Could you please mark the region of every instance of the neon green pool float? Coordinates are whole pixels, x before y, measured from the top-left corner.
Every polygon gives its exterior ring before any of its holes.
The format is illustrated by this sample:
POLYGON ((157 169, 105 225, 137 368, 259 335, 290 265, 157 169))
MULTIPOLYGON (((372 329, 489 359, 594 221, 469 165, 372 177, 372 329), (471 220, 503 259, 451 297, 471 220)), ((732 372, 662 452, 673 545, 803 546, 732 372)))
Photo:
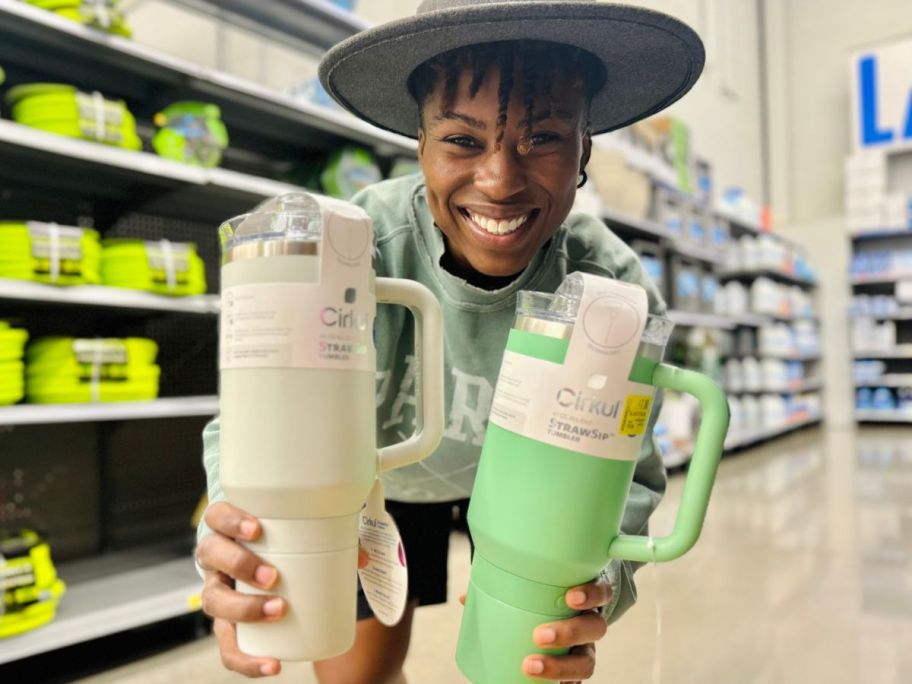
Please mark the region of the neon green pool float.
POLYGON ((8 322, 0 320, 0 362, 17 361, 22 359, 25 346, 28 336, 27 331, 17 328, 13 328, 8 322))
POLYGON ((223 152, 229 144, 228 132, 221 118, 221 110, 217 105, 194 101, 186 101, 172 104, 156 115, 154 121, 160 128, 152 139, 152 147, 160 156, 177 161, 208 168, 217 167, 221 161, 223 152))
POLYGON ((12 537, 0 538, 0 587, 3 592, 3 605, 0 611, 0 638, 7 638, 21 634, 46 624, 55 618, 58 603, 66 588, 64 583, 58 576, 51 558, 50 548, 47 542, 32 530, 22 530, 12 537))
POLYGON ((160 369, 154 362, 158 348, 154 341, 143 338, 102 338, 92 339, 61 337, 46 337, 37 340, 26 349, 26 396, 30 403, 69 403, 130 401, 155 399, 158 394, 160 369))
POLYGON ((132 150, 141 150, 142 143, 136 132, 136 121, 123 101, 106 99, 99 93, 84 93, 69 85, 52 83, 36 83, 16 86, 7 93, 6 100, 10 106, 13 120, 21 124, 56 134, 99 142, 132 150))
POLYGON ((12 278, 61 285, 97 284, 101 282, 101 246, 98 233, 91 229, 36 222, 0 222, 0 278, 12 278))
POLYGON ((193 243, 174 243, 167 241, 150 242, 130 239, 113 239, 103 241, 101 260, 101 280, 106 285, 116 287, 140 290, 166 295, 181 296, 202 294, 206 292, 205 265, 193 243))
POLYGON ((131 38, 132 32, 123 13, 119 8, 118 0, 99 0, 95 1, 69 0, 25 0, 32 5, 53 12, 59 16, 75 22, 102 30, 112 34, 131 38))
POLYGON ((8 322, 0 320, 0 406, 14 404, 22 400, 25 394, 24 367, 22 360, 28 335, 27 331, 17 328, 13 328, 8 322))

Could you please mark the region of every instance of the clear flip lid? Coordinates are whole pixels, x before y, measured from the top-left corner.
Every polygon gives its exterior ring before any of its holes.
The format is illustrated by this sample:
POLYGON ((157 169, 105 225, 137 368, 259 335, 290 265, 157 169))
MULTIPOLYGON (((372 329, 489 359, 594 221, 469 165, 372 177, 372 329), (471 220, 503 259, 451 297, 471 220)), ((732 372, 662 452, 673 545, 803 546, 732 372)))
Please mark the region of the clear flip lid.
MULTIPOLYGON (((563 339, 569 339, 576 321, 582 297, 584 284, 582 274, 573 273, 567 276, 554 294, 528 291, 518 292, 516 315, 514 328, 547 336, 563 339)), ((640 344, 660 347, 664 347, 670 336, 674 326, 673 322, 661 316, 649 315, 640 344)))
POLYGON ((308 242, 320 242, 322 238, 322 210, 316 199, 308 193, 300 192, 286 194, 264 201, 251 212, 228 220, 221 225, 219 232, 223 253, 227 253, 237 247, 252 242, 275 241, 308 242))

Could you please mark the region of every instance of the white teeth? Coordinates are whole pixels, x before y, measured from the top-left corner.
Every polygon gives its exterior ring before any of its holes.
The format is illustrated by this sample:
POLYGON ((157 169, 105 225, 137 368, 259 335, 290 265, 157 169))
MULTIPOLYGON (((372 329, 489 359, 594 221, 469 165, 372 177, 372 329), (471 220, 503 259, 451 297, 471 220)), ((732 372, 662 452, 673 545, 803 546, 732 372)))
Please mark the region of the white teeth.
POLYGON ((508 234, 514 231, 524 224, 528 218, 528 214, 509 220, 500 220, 500 221, 469 212, 470 218, 479 226, 491 234, 502 235, 508 234))

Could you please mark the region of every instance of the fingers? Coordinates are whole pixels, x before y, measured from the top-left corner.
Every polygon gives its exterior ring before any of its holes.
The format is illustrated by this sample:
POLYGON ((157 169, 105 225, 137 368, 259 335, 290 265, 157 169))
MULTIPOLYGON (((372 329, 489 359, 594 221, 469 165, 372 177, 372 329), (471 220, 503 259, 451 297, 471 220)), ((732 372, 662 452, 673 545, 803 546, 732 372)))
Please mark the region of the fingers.
POLYGON ((278 573, 274 567, 264 562, 246 548, 222 534, 209 534, 200 541, 197 548, 197 560, 205 570, 224 573, 229 577, 266 590, 274 586, 278 578, 278 573))
POLYGON ((465 607, 467 595, 465 594, 460 594, 458 598, 459 602, 465 607))
POLYGON ((369 554, 364 548, 359 545, 358 552, 358 568, 361 569, 367 566, 370 560, 369 554))
POLYGON ((607 626, 603 617, 595 612, 588 612, 575 617, 541 625, 534 630, 533 637, 534 644, 542 648, 567 648, 598 641, 606 634, 607 626))
POLYGON ((600 578, 590 583, 569 589, 565 595, 565 601, 569 607, 578 610, 587 610, 596 609, 608 604, 611 600, 613 593, 611 586, 605 579, 600 578))
POLYGON ((287 611, 287 604, 282 598, 266 595, 256 595, 241 593, 235 590, 215 574, 210 574, 206 581, 206 585, 202 594, 202 608, 204 612, 214 618, 233 622, 252 622, 275 621, 284 617, 287 611))
POLYGON ((218 642, 221 659, 224 666, 228 669, 250 677, 256 677, 276 675, 280 672, 281 666, 278 660, 271 658, 256 658, 245 654, 240 651, 237 644, 236 626, 223 619, 215 619, 213 629, 218 642))
POLYGON ((585 644, 572 649, 569 654, 560 656, 537 655, 525 657, 522 665, 523 673, 536 679, 557 680, 564 682, 574 682, 591 678, 594 671, 595 663, 595 649, 594 644, 585 644))
POLYGON ((226 502, 222 501, 211 504, 206 510, 204 519, 209 528, 228 537, 250 541, 256 540, 260 535, 262 530, 258 520, 240 509, 226 502))

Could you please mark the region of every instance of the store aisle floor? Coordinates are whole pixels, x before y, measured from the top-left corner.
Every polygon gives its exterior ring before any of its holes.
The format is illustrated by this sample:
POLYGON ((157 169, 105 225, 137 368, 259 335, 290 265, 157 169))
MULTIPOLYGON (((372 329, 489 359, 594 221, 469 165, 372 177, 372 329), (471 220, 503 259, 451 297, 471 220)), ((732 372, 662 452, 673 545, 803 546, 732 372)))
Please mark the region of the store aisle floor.
MULTIPOLYGON (((638 574, 640 604, 613 627, 600 647, 595 683, 742 684, 802 683, 899 684, 912 681, 912 435, 909 429, 867 428, 860 431, 812 430, 724 459, 703 537, 691 555, 665 566, 643 568, 638 574), (657 635, 657 614, 661 614, 661 635, 657 635)), ((452 660, 460 612, 455 596, 468 581, 468 547, 463 535, 453 539, 450 604, 419 610, 407 672, 410 684, 455 684, 464 682, 452 660)), ((81 683, 168 684, 191 681, 215 684, 242 680, 221 669, 214 640, 208 638, 135 664, 86 679, 81 683)), ((670 531, 685 478, 677 474, 653 520, 655 535, 670 531)), ((289 665, 275 682, 314 683, 306 665, 289 665)))

